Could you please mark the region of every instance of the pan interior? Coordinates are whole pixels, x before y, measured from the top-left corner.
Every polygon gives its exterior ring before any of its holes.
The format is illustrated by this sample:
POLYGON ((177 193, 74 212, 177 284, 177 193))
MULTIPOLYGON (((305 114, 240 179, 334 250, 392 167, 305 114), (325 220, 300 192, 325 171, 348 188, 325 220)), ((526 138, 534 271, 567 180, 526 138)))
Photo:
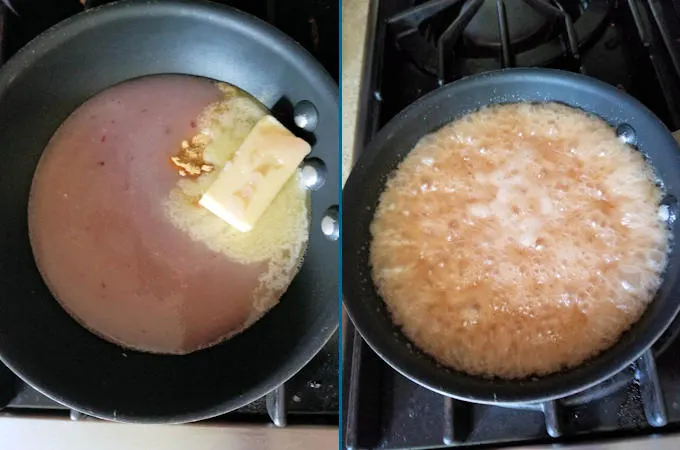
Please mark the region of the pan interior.
POLYGON ((172 1, 123 3, 106 6, 69 19, 36 39, 4 66, 0 74, 0 135, 5 143, 0 152, 6 164, 0 182, 0 202, 4 211, 0 244, 0 288, 3 293, 0 303, 0 352, 3 362, 34 387, 67 406, 97 417, 136 422, 182 422, 211 417, 245 405, 284 382, 312 358, 333 333, 337 324, 337 243, 323 235, 321 221, 338 203, 337 156, 337 87, 316 61, 286 36, 262 22, 235 10, 203 3, 172 1), (26 208, 32 177, 43 149, 57 128, 79 105, 102 90, 127 80, 154 74, 186 74, 228 82, 253 95, 289 128, 294 129, 294 109, 301 104, 311 104, 318 116, 315 129, 298 131, 313 145, 314 164, 323 168, 324 182, 311 192, 311 228, 305 262, 278 306, 244 333, 222 344, 185 356, 150 355, 122 349, 91 334, 71 319, 50 294, 35 267, 28 238, 26 208))
MULTIPOLYGON (((613 347, 576 368, 539 378, 513 381, 475 377, 440 366, 431 358, 413 347, 392 321, 375 289, 370 273, 368 249, 369 229, 373 214, 386 180, 421 137, 456 119, 490 104, 526 102, 557 102, 578 108, 601 117, 622 133, 629 133, 636 147, 646 155, 662 182, 669 198, 676 198, 680 189, 680 155, 677 144, 662 123, 642 105, 608 85, 586 77, 565 72, 542 69, 513 69, 474 76, 446 86, 421 99, 402 112, 382 130, 365 150, 351 174, 343 193, 343 294, 348 312, 361 334, 372 348, 401 373, 421 384, 440 393, 477 402, 530 402, 562 397, 590 386, 606 378, 630 363, 656 340, 676 315, 679 306, 675 300, 679 264, 677 251, 672 247, 662 286, 642 317, 613 347)), ((677 222, 670 224, 672 235, 678 234, 677 222)))

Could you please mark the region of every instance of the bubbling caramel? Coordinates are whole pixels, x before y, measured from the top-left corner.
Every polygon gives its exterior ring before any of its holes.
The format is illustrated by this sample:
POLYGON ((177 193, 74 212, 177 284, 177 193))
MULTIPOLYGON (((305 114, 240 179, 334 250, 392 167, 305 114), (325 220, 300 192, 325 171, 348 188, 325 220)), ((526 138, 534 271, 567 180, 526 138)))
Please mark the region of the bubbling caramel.
POLYGON ((613 345, 628 328, 638 320, 659 287, 668 254, 669 232, 660 207, 662 194, 643 155, 617 138, 614 130, 602 120, 558 103, 494 105, 470 114, 421 139, 388 181, 371 226, 370 257, 374 280, 394 320, 418 347, 445 365, 471 374, 512 379, 544 375, 575 366, 613 345))

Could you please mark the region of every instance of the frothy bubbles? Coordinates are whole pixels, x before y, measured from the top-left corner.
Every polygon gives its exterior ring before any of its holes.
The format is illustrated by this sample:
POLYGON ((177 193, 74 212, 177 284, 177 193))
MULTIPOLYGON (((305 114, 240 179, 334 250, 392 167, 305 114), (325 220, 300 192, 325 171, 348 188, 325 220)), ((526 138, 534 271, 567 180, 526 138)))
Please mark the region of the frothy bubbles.
POLYGON ((371 259, 373 278, 396 323, 412 341, 443 364, 477 375, 517 378, 546 374, 577 365, 612 345, 641 315, 658 287, 666 264, 669 236, 667 224, 674 219, 675 205, 663 201, 653 173, 641 154, 629 145, 635 142, 635 130, 624 125, 615 130, 601 120, 559 104, 514 104, 486 108, 467 116, 423 138, 402 163, 383 191, 372 225, 371 259))

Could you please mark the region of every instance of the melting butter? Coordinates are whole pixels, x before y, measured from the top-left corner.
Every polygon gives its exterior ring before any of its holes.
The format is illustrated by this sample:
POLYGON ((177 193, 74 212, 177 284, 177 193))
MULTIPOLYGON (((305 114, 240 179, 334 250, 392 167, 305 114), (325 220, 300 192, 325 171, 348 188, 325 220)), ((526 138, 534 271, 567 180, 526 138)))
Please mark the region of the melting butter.
MULTIPOLYGON (((296 173, 298 165, 311 150, 309 143, 295 136, 270 114, 258 121, 251 132, 242 143, 232 160, 227 163, 209 189, 201 196, 199 204, 238 230, 244 232, 250 231, 285 184, 296 173)), ((223 145, 223 140, 217 138, 209 147, 223 145)), ((214 150, 206 150, 212 153, 221 153, 214 150)))

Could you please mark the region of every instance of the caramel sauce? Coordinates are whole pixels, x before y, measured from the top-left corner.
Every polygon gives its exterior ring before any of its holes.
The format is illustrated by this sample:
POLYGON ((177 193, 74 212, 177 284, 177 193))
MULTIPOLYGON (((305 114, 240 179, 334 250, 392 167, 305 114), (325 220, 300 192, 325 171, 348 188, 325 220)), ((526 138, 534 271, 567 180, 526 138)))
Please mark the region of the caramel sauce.
POLYGON ((604 121, 560 104, 512 104, 486 108, 462 118, 421 139, 397 169, 384 190, 372 224, 370 256, 374 280, 394 320, 417 346, 447 366, 476 375, 516 378, 547 374, 577 365, 611 346, 641 315, 657 291, 666 262, 670 234, 660 212, 661 193, 642 154, 618 139, 613 129, 604 121))

